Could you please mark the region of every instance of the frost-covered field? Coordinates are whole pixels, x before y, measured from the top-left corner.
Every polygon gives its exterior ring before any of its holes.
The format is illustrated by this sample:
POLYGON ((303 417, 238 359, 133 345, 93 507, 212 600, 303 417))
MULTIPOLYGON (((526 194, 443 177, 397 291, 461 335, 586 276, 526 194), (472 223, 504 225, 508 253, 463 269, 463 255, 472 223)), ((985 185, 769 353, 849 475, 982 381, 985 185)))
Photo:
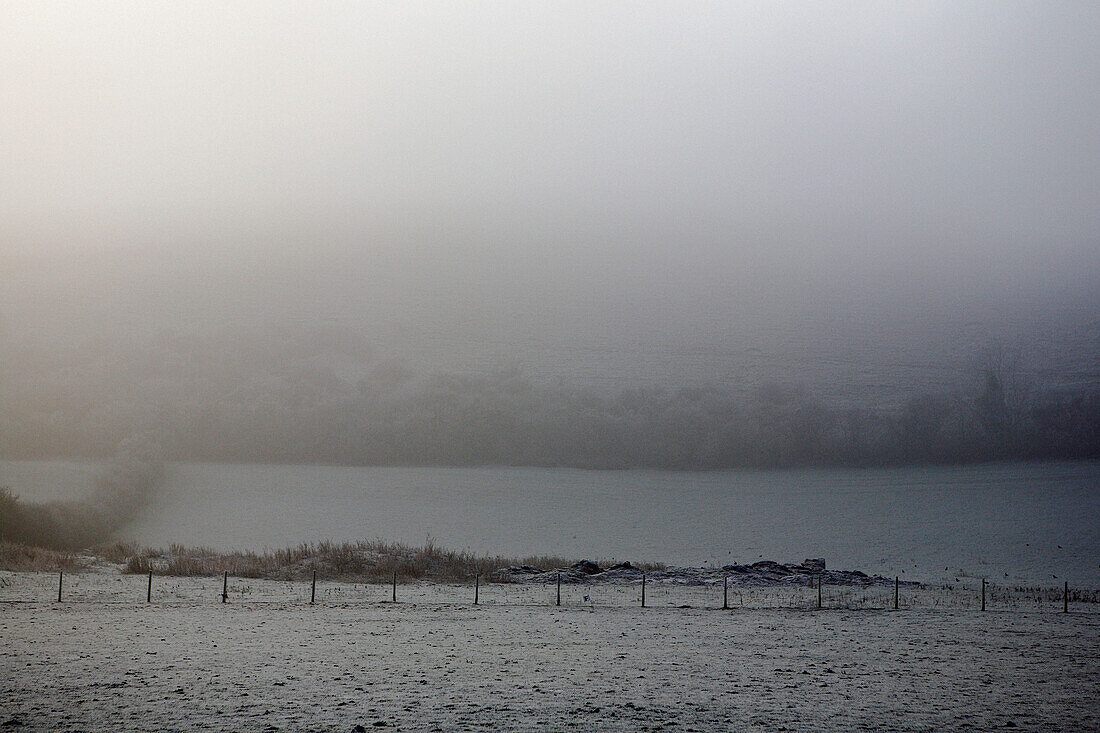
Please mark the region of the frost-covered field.
POLYGON ((389 602, 389 586, 322 583, 311 607, 307 583, 229 579, 229 603, 220 603, 221 578, 154 578, 152 605, 145 602, 146 577, 90 572, 65 577, 64 602, 56 603, 56 575, 6 572, 0 580, 0 723, 10 730, 71 731, 121 730, 346 731, 391 727, 407 730, 688 730, 985 729, 1005 727, 1072 730, 1100 729, 1100 615, 1095 604, 1076 604, 1063 616, 1060 604, 993 587, 989 612, 981 613, 973 590, 902 586, 902 611, 892 612, 892 588, 824 588, 821 612, 810 588, 730 588, 731 611, 721 611, 721 587, 652 586, 642 609, 637 585, 563 585, 561 607, 556 607, 554 585, 483 585, 475 608, 472 586, 399 584, 397 605, 389 602))

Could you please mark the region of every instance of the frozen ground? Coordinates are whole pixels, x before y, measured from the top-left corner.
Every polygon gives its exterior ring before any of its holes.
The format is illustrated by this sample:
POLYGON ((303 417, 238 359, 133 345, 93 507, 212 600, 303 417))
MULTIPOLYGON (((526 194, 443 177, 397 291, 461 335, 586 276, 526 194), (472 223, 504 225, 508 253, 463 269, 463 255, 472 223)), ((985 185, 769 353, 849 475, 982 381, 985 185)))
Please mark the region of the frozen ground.
MULTIPOLYGON (((514 583, 601 583, 641 583, 644 574, 649 583, 680 585, 718 585, 727 584, 739 587, 755 586, 798 585, 810 586, 820 582, 827 585, 860 586, 893 585, 895 581, 881 576, 870 576, 860 571, 827 570, 825 559, 807 559, 799 564, 784 564, 772 561, 760 561, 750 565, 732 564, 719 567, 673 567, 646 572, 628 562, 602 568, 594 562, 586 560, 579 561, 566 568, 545 570, 531 566, 511 566, 491 573, 492 579, 514 583)), ((918 585, 907 580, 904 585, 918 585)))
POLYGON ((145 604, 146 578, 105 571, 65 576, 65 602, 56 603, 57 576, 29 573, 0 575, 0 726, 15 731, 139 730, 326 731, 397 728, 404 730, 777 730, 1100 729, 1100 614, 1096 604, 1076 604, 1066 616, 1050 598, 994 587, 988 613, 980 613, 974 588, 903 587, 901 612, 890 611, 893 588, 824 588, 825 610, 816 611, 816 591, 805 587, 741 588, 730 592, 733 610, 721 611, 721 587, 658 585, 647 591, 648 608, 640 608, 636 584, 562 586, 562 607, 556 607, 554 585, 482 585, 479 606, 472 606, 472 586, 399 584, 397 605, 389 602, 389 586, 321 583, 316 606, 308 605, 309 584, 229 579, 229 603, 220 604, 221 578, 154 578, 153 604, 145 604))

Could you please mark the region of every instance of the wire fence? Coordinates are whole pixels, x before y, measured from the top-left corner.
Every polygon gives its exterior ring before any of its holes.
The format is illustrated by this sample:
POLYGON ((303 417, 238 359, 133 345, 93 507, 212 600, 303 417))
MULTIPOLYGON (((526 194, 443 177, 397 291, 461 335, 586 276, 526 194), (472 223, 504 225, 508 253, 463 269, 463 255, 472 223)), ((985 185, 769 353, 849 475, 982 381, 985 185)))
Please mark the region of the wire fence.
POLYGON ((275 580, 233 577, 228 575, 195 577, 141 575, 88 571, 50 574, 38 572, 8 572, 0 575, 0 603, 139 605, 222 604, 237 605, 271 604, 311 606, 361 604, 484 606, 540 605, 570 608, 612 608, 748 610, 760 609, 884 611, 927 610, 1006 612, 1015 611, 1077 613, 1100 612, 1100 590, 1072 587, 1065 581, 1061 587, 995 584, 979 578, 965 578, 956 583, 902 583, 863 585, 743 585, 732 582, 732 578, 709 584, 656 583, 644 578, 638 582, 540 583, 489 582, 478 576, 466 582, 438 582, 403 578, 396 574, 386 583, 323 579, 275 580))

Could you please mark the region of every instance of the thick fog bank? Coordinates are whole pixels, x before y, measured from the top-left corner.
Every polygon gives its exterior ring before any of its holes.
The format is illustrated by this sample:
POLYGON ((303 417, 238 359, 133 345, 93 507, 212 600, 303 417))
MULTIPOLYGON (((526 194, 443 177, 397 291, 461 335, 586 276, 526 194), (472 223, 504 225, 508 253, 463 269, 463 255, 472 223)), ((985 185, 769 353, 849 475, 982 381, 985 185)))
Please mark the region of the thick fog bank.
POLYGON ((126 436, 151 436, 175 458, 396 463, 691 467, 974 460, 1095 454, 1100 354, 1100 84, 1100 4, 1008 0, 900 5, 871 2, 513 3, 84 3, 0 3, 0 456, 109 456, 126 436))
MULTIPOLYGON (((521 369, 426 373, 409 362, 387 356, 353 333, 333 330, 245 336, 162 335, 147 342, 107 338, 52 348, 28 341, 8 343, 0 392, 0 456, 16 458, 112 455, 121 442, 135 435, 159 445, 166 459, 339 463, 369 465, 537 465, 541 466, 703 468, 978 461, 1015 458, 1082 458, 1100 456, 1100 386, 1086 374, 1056 383, 1002 351, 976 355, 948 390, 910 392, 898 405, 880 400, 881 382, 859 384, 866 397, 862 404, 803 387, 778 371, 739 388, 698 379, 686 384, 671 374, 656 382, 624 382, 617 388, 535 379, 521 369)), ((904 392, 904 385, 893 384, 890 393, 904 392)))

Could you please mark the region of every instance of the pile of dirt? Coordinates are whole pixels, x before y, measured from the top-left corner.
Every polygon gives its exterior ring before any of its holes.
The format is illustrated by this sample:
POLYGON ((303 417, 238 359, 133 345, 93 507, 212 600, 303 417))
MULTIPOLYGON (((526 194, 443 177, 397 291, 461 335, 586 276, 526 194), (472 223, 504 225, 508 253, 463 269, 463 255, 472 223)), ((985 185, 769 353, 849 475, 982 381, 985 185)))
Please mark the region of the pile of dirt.
POLYGON ((893 579, 868 575, 860 571, 828 570, 824 558, 810 558, 798 563, 784 564, 768 560, 759 561, 748 565, 732 564, 716 568, 671 568, 645 573, 627 561, 604 569, 590 560, 582 560, 568 567, 543 569, 528 565, 503 568, 491 574, 491 579, 498 582, 529 583, 555 583, 559 581, 568 584, 591 583, 640 583, 644 573, 647 582, 662 584, 689 585, 712 585, 726 582, 735 586, 813 585, 819 581, 827 585, 864 586, 893 584, 893 579))

